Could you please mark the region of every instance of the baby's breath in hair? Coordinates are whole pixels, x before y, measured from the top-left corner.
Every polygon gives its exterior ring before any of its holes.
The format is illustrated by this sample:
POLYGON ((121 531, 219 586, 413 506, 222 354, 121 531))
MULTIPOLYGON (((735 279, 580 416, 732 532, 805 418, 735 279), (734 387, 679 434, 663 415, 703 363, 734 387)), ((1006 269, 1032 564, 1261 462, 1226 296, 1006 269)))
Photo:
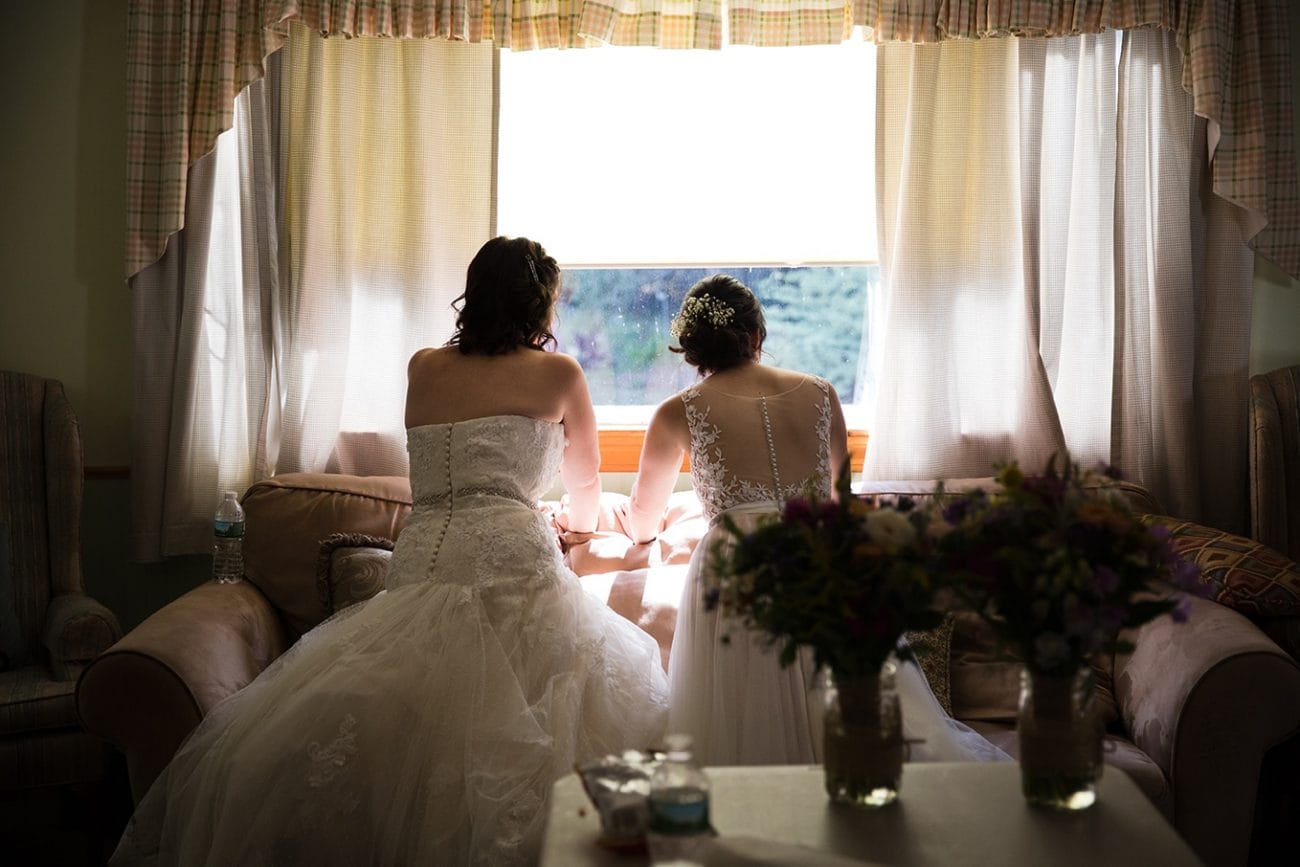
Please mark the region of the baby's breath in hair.
POLYGON ((722 326, 728 324, 735 315, 735 309, 711 295, 705 294, 697 296, 686 297, 680 311, 671 323, 670 334, 677 339, 691 333, 701 320, 706 321, 714 326, 722 326))

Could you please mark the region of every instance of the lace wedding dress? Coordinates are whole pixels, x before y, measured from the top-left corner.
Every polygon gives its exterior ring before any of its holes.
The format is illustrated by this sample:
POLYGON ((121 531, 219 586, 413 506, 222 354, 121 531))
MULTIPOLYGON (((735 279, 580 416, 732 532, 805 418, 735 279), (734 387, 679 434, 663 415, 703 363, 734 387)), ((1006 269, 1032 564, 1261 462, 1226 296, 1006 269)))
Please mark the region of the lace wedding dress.
MULTIPOLYGON (((690 457, 693 485, 711 525, 693 554, 678 613, 669 662, 669 730, 691 734, 697 761, 709 765, 814 763, 822 760, 822 710, 811 653, 802 653, 793 665, 783 668, 764 636, 706 609, 702 599, 709 584, 710 550, 728 534, 717 522, 725 514, 744 529, 780 510, 783 501, 811 490, 829 498, 835 469, 830 464, 831 401, 829 384, 820 378, 809 377, 781 394, 756 398, 724 394, 706 381, 682 392, 691 442, 690 457)), ((913 742, 910 755, 912 761, 1002 760, 1009 757, 973 730, 946 715, 918 666, 908 663, 899 666, 897 682, 906 737, 913 742)))
POLYGON ((496 416, 461 423, 415 427, 408 432, 414 507, 396 544, 385 591, 314 628, 251 684, 214 709, 186 742, 140 804, 111 863, 206 865, 519 864, 535 860, 549 787, 581 760, 659 743, 666 713, 666 680, 655 640, 586 592, 564 565, 553 533, 534 505, 558 471, 565 444, 560 425, 519 416, 496 416))

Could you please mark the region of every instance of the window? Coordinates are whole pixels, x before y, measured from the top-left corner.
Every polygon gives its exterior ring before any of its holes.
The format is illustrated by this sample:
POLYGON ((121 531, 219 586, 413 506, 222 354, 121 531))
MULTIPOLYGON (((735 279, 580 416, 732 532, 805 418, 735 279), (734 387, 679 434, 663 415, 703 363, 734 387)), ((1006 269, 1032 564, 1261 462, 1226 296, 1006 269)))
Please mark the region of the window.
POLYGON ((857 40, 839 45, 773 49, 730 45, 719 52, 674 52, 645 49, 501 53, 497 232, 540 240, 564 267, 566 288, 556 332, 561 350, 576 356, 586 370, 602 426, 645 423, 649 408, 693 379, 679 357, 668 352, 670 322, 689 286, 711 273, 728 272, 754 289, 764 303, 770 337, 765 349, 771 363, 825 375, 841 393, 852 426, 861 427, 870 389, 869 351, 870 312, 878 275, 874 202, 874 45, 857 40))
MULTIPOLYGON (((716 269, 684 268, 630 268, 622 269, 569 269, 555 331, 560 350, 575 356, 587 372, 594 403, 606 410, 604 417, 611 421, 636 421, 636 414, 614 409, 650 406, 692 382, 695 376, 678 355, 668 352, 670 323, 689 287, 716 269)), ((867 301, 878 280, 877 267, 858 266, 752 267, 724 269, 754 290, 763 303, 769 335, 763 351, 770 362, 783 367, 814 372, 827 378, 848 401, 858 390, 864 334, 867 330, 867 301)))

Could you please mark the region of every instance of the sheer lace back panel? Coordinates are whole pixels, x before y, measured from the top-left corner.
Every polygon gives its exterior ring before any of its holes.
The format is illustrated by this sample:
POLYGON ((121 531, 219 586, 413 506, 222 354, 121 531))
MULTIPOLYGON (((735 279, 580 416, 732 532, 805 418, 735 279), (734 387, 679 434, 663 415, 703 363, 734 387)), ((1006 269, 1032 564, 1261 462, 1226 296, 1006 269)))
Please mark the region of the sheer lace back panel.
POLYGON ((820 378, 807 377, 796 386, 779 394, 757 397, 729 395, 711 387, 707 381, 682 392, 691 440, 690 456, 693 485, 710 521, 727 508, 746 503, 784 500, 804 493, 810 486, 821 495, 829 495, 833 477, 829 453, 831 418, 829 384, 820 378))

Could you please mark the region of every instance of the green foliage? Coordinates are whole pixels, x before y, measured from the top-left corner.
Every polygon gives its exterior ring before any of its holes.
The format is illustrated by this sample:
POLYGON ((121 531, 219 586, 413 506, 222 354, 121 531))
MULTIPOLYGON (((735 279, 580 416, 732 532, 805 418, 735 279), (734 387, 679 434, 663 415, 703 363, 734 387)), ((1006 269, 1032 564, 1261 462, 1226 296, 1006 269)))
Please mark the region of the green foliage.
POLYGON ((575 356, 587 373, 594 403, 620 405, 653 404, 693 382, 694 373, 670 351, 670 324, 689 288, 701 279, 723 270, 751 287, 763 303, 769 334, 765 352, 770 364, 825 376, 845 400, 851 399, 856 381, 868 293, 879 281, 875 266, 823 267, 707 269, 572 269, 565 272, 565 288, 555 330, 560 350, 575 356))
POLYGON ((1050 674, 1072 675, 1097 651, 1131 651, 1120 630, 1135 628, 1167 612, 1177 620, 1186 620, 1187 594, 1199 592, 1198 568, 1179 557, 1168 544, 1168 532, 1146 527, 1134 514, 1123 495, 1104 481, 1119 474, 1112 467, 1087 472, 1071 461, 1052 459, 1039 475, 1025 475, 1014 461, 1000 467, 998 489, 990 493, 980 490, 954 495, 944 505, 943 518, 947 526, 939 541, 944 566, 960 596, 984 618, 1007 646, 1013 648, 1032 670, 1050 674))
POLYGON ((824 500, 814 495, 788 500, 781 514, 746 530, 727 516, 722 517, 727 536, 712 549, 705 604, 766 635, 779 648, 782 665, 792 664, 800 647, 812 648, 816 664, 844 677, 877 674, 905 631, 935 627, 943 618, 937 606, 939 585, 932 561, 931 512, 906 505, 888 506, 854 496, 849 489, 847 464, 839 475, 838 500, 824 500))

